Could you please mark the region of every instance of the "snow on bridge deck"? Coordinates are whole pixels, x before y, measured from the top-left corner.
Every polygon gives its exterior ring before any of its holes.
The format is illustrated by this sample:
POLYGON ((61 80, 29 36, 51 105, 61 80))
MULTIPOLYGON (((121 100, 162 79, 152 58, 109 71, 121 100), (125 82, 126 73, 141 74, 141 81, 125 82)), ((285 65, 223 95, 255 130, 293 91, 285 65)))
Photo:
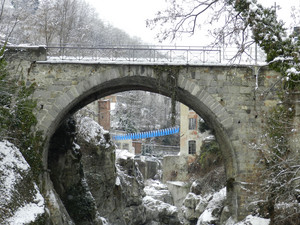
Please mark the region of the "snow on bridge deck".
MULTIPOLYGON (((168 46, 146 45, 136 45, 132 46, 128 45, 114 46, 72 46, 66 45, 68 46, 44 46, 46 55, 46 62, 49 63, 86 63, 92 64, 109 63, 122 64, 126 63, 135 64, 153 64, 158 65, 162 64, 175 65, 218 65, 241 64, 245 65, 264 64, 264 56, 258 59, 257 52, 254 47, 247 49, 242 56, 237 48, 226 48, 207 46, 168 46)), ((8 46, 11 48, 28 48, 28 46, 24 46, 8 46)), ((43 60, 38 62, 44 62, 43 60)))

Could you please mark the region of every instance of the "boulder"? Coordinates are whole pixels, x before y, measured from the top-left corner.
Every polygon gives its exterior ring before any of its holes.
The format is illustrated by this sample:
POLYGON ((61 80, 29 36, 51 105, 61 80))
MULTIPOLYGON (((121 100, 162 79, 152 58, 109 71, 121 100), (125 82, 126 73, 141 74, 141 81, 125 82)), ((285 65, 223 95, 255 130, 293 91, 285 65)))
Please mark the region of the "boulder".
POLYGON ((200 205, 204 205, 205 200, 200 196, 196 195, 193 193, 189 193, 184 200, 182 210, 184 218, 189 221, 193 221, 197 220, 200 215, 203 211, 204 211, 205 207, 201 213, 201 207, 198 207, 198 206, 201 201, 202 204, 200 205))
POLYGON ((170 224, 175 225, 179 225, 181 224, 178 218, 178 212, 176 207, 171 205, 155 199, 149 196, 147 196, 143 198, 143 203, 146 208, 147 225, 149 224, 153 224, 153 221, 160 225, 165 225, 170 224))

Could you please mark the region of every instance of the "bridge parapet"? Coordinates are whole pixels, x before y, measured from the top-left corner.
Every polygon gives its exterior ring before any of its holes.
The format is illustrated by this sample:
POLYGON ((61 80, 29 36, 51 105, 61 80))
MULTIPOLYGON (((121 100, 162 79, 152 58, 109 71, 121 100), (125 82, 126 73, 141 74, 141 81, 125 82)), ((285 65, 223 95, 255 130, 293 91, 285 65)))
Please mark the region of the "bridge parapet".
POLYGON ((95 47, 77 46, 65 46, 61 47, 55 46, 47 46, 47 58, 48 60, 89 61, 121 61, 138 62, 161 63, 201 64, 208 63, 221 63, 221 49, 217 47, 197 46, 165 46, 143 45, 137 46, 99 46, 95 47))
POLYGON ((22 59, 28 61, 34 62, 35 61, 43 61, 47 60, 47 50, 45 46, 7 46, 5 54, 5 57, 10 61, 15 58, 22 59))
POLYGON ((9 46, 7 47, 9 54, 5 54, 8 55, 15 56, 16 52, 18 54, 17 58, 22 58, 28 61, 68 62, 106 63, 111 62, 125 62, 149 64, 164 64, 197 65, 209 64, 214 65, 222 64, 226 65, 238 62, 238 64, 250 65, 265 64, 265 58, 263 57, 257 58, 257 52, 250 48, 242 52, 234 48, 227 48, 226 50, 220 47, 208 46, 185 46, 141 45, 116 45, 94 46, 71 46, 67 45, 65 46, 9 46))

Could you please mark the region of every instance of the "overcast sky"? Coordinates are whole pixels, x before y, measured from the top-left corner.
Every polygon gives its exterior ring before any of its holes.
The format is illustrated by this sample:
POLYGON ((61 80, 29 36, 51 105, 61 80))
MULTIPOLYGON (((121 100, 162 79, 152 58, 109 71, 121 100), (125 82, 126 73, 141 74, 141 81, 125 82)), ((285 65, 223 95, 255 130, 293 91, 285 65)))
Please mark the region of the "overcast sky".
MULTIPOLYGON (((86 0, 92 5, 96 8, 98 12, 101 19, 111 24, 116 27, 120 28, 132 36, 136 36, 141 38, 144 42, 150 43, 157 44, 159 40, 155 40, 155 36, 156 32, 152 31, 148 28, 146 28, 146 24, 145 20, 153 18, 156 12, 164 7, 165 0, 86 0)), ((265 6, 269 6, 276 4, 281 6, 282 9, 278 10, 278 13, 281 19, 286 20, 290 18, 290 10, 292 5, 300 7, 300 0, 257 0, 265 6)), ((176 44, 189 45, 199 45, 197 37, 193 37, 189 38, 186 38, 182 41, 178 40, 176 44)), ((168 42, 163 44, 169 44, 168 42)), ((170 43, 173 45, 174 43, 170 43)))

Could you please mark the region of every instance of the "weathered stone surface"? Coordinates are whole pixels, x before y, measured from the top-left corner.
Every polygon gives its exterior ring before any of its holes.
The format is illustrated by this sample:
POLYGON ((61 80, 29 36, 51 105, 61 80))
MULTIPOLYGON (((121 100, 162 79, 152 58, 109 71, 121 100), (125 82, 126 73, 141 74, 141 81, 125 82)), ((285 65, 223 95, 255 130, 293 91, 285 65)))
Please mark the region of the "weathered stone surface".
POLYGON ((189 183, 177 181, 169 181, 165 184, 168 186, 168 190, 169 190, 173 198, 174 204, 177 208, 180 208, 183 204, 183 202, 188 193, 190 188, 189 183))
MULTIPOLYGON (((72 118, 68 118, 60 127, 53 136, 50 143, 48 162, 50 171, 50 177, 54 188, 61 200, 69 215, 76 224, 81 224, 83 225, 92 223, 95 224, 101 224, 97 217, 97 212, 94 200, 84 179, 84 175, 81 162, 81 153, 74 143, 76 131, 75 124, 75 120, 72 118)), ((64 215, 59 216, 59 212, 55 211, 58 215, 53 214, 52 220, 57 222, 57 224, 66 224, 63 219, 64 215), (57 220, 61 217, 61 221, 57 220)), ((62 208, 59 199, 56 203, 62 208)), ((54 198, 57 199, 57 197, 54 193, 54 198)), ((61 211, 62 215, 65 211, 61 211)), ((49 194, 51 196, 51 189, 49 194)))
POLYGON ((138 167, 143 176, 144 180, 151 179, 160 179, 161 177, 161 163, 157 158, 145 156, 140 156, 142 157, 135 158, 135 161, 138 165, 138 167))
POLYGON ((145 205, 146 209, 146 217, 147 219, 146 224, 152 224, 153 221, 157 222, 157 224, 161 225, 165 225, 170 224, 179 225, 181 224, 178 218, 178 212, 176 207, 163 202, 159 200, 156 200, 149 196, 146 196, 143 200, 143 204, 145 205))
POLYGON ((199 216, 204 212, 208 204, 207 200, 200 195, 195 195, 195 194, 190 192, 186 197, 184 200, 183 205, 182 209, 181 207, 183 217, 187 222, 193 224, 194 222, 198 220, 199 216))
POLYGON ((188 164, 189 156, 164 156, 163 161, 163 183, 165 183, 168 181, 188 181, 190 177, 189 178, 188 169, 188 164))
POLYGON ((154 199, 159 200, 165 203, 172 205, 174 205, 173 199, 171 194, 167 186, 161 183, 160 181, 150 179, 145 181, 145 186, 144 190, 147 196, 149 196, 153 198, 154 199))
POLYGON ((109 224, 120 225, 136 225, 143 224, 146 219, 145 208, 142 204, 142 199, 145 194, 143 190, 144 186, 142 176, 137 167, 133 158, 128 158, 124 157, 116 159, 114 146, 108 145, 111 147, 96 146, 81 139, 80 144, 83 154, 83 165, 86 176, 86 178, 96 202, 98 211, 101 216, 107 219, 109 224))
POLYGON ((81 138, 79 138, 79 143, 82 153, 82 160, 83 168, 88 185, 95 200, 97 209, 101 216, 110 219, 112 212, 118 208, 118 200, 114 194, 116 176, 114 156, 114 149, 101 149, 101 147, 92 144, 87 142, 81 138))
POLYGON ((183 203, 184 206, 192 209, 195 209, 198 204, 201 200, 201 198, 192 193, 188 193, 188 194, 185 199, 183 203))

